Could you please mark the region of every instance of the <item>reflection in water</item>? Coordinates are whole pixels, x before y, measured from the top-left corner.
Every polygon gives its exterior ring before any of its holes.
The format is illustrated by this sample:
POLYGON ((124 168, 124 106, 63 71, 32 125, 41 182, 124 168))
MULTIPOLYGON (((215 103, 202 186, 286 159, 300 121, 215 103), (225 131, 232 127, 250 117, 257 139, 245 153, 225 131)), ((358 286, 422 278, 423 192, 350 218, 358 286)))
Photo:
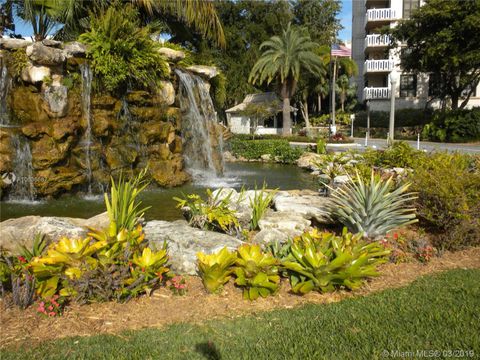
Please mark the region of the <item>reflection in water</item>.
MULTIPOLYGON (((145 191, 140 197, 144 204, 151 207, 146 214, 146 219, 173 220, 182 218, 180 210, 175 208, 176 203, 171 197, 194 192, 204 195, 205 188, 232 187, 238 189, 244 186, 248 189, 254 188, 256 184, 260 187, 265 180, 269 188, 278 188, 282 190, 301 189, 318 189, 316 178, 299 168, 293 165, 250 163, 232 163, 227 165, 223 176, 212 181, 211 178, 200 179, 193 184, 189 184, 179 187, 169 189, 159 188, 153 188, 145 191)), ((86 197, 74 196, 65 196, 55 200, 45 200, 35 205, 1 202, 1 220, 28 215, 61 216, 87 218, 105 211, 103 196, 90 196, 86 197)))

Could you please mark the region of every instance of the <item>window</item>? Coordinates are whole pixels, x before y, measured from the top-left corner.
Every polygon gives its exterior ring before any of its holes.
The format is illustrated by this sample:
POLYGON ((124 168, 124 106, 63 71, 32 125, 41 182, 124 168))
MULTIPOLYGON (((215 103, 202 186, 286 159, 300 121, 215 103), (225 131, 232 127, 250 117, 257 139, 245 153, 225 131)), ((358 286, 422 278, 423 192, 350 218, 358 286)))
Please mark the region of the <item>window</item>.
POLYGON ((410 18, 413 11, 419 7, 420 5, 420 0, 403 0, 403 18, 406 19, 410 18))
POLYGON ((429 75, 428 88, 428 96, 439 96, 441 92, 441 87, 442 83, 440 74, 431 74, 429 75))
POLYGON ((410 74, 406 75, 401 75, 400 80, 400 97, 416 97, 417 80, 416 75, 413 75, 410 74))

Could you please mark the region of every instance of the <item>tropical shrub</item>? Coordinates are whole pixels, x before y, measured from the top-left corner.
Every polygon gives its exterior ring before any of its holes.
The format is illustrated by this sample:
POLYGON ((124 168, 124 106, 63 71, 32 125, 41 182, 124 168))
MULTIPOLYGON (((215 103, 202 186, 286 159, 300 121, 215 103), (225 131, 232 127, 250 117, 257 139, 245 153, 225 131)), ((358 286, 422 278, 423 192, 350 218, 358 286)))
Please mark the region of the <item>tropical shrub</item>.
POLYGON ((379 151, 370 149, 365 152, 363 156, 367 164, 378 167, 393 167, 414 168, 424 155, 424 153, 413 148, 407 143, 403 141, 397 141, 383 151, 379 151))
POLYGON ((198 228, 223 232, 233 235, 238 235, 240 232, 240 225, 236 215, 236 211, 232 209, 232 205, 231 200, 233 192, 232 190, 226 197, 220 198, 222 193, 221 189, 214 194, 210 189, 206 189, 207 201, 203 200, 201 196, 197 194, 184 195, 183 199, 176 197, 172 198, 178 203, 177 207, 184 210, 184 214, 190 225, 198 228))
POLYGON ((356 179, 352 179, 343 186, 336 189, 332 194, 332 198, 329 207, 333 217, 350 230, 355 233, 361 233, 366 237, 373 238, 384 235, 392 229, 414 223, 417 221, 415 217, 415 209, 406 207, 415 197, 413 193, 406 191, 411 187, 409 183, 393 188, 393 181, 391 176, 387 181, 380 178, 375 178, 373 170, 370 183, 366 183, 357 173, 356 179))
POLYGON ((267 139, 263 140, 243 140, 236 138, 229 142, 232 153, 237 157, 243 157, 251 160, 260 159, 262 155, 268 154, 274 159, 284 163, 293 163, 299 158, 304 151, 303 149, 291 147, 288 140, 282 139, 275 139, 271 140, 267 139))
POLYGON ((243 288, 243 295, 244 299, 255 300, 260 296, 265 298, 271 294, 276 293, 279 288, 280 278, 278 271, 277 260, 269 254, 263 253, 259 245, 255 244, 246 244, 239 247, 237 251, 238 256, 236 261, 236 265, 234 270, 236 278, 234 283, 243 288))
POLYGON ((0 258, 0 274, 2 298, 4 298, 5 289, 6 290, 10 289, 12 293, 12 300, 15 305, 23 309, 24 309, 33 303, 35 292, 36 280, 30 273, 27 260, 22 256, 11 256, 3 252, 0 258))
POLYGON ((230 279, 233 271, 232 267, 235 263, 237 259, 237 255, 236 252, 231 252, 225 247, 217 253, 207 255, 200 252, 197 253, 199 273, 202 279, 203 284, 206 290, 210 293, 218 293, 222 288, 230 279))
POLYGON ((87 57, 92 60, 92 67, 95 77, 100 83, 102 88, 109 92, 124 92, 130 86, 155 89, 159 79, 168 76, 168 66, 165 60, 158 52, 159 45, 149 37, 153 29, 148 27, 141 27, 141 17, 137 10, 130 5, 118 4, 109 7, 95 17, 92 13, 90 24, 90 30, 80 36, 79 40, 88 46, 87 57))
POLYGON ((361 234, 352 235, 344 228, 342 236, 336 236, 332 233, 312 231, 295 238, 289 250, 289 254, 282 262, 282 266, 287 269, 293 293, 305 294, 313 290, 321 292, 329 292, 339 287, 344 287, 350 289, 355 289, 361 286, 366 278, 378 275, 376 267, 388 260, 389 251, 377 242, 367 242, 362 240, 361 234))
POLYGON ((478 168, 479 158, 467 155, 443 153, 435 153, 424 158, 409 179, 412 183, 412 189, 418 193, 418 197, 416 201, 417 213, 422 225, 435 234, 433 245, 438 248, 452 250, 480 244, 480 169, 478 168))
POLYGON ((255 185, 255 193, 253 198, 250 198, 250 206, 252 210, 252 215, 250 223, 250 230, 258 230, 258 224, 261 219, 266 211, 269 207, 272 202, 277 190, 270 191, 266 191, 266 184, 264 183, 261 190, 258 190, 255 185))
POLYGON ((325 139, 321 138, 320 138, 317 140, 317 144, 316 148, 317 154, 326 154, 327 152, 327 145, 325 139))
POLYGON ((432 121, 425 126, 422 132, 422 137, 427 140, 438 141, 458 142, 476 140, 480 140, 480 107, 469 109, 465 109, 446 111, 435 111, 432 121))

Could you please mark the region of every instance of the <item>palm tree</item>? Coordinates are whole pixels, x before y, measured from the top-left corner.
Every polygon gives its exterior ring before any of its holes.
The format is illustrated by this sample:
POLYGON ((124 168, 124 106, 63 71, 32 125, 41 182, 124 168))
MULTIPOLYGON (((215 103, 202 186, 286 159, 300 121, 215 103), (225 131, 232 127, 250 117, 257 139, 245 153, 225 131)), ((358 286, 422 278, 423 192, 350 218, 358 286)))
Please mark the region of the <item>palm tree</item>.
POLYGON ((317 95, 318 101, 317 111, 320 114, 322 110, 322 99, 323 99, 329 94, 330 88, 328 81, 328 79, 324 77, 322 77, 314 89, 317 95))
MULTIPOLYGON (((115 0, 99 0, 95 1, 87 0, 19 0, 18 5, 18 11, 22 19, 32 24, 36 41, 43 40, 56 24, 65 24, 60 31, 61 38, 74 39, 83 32, 88 25, 90 12, 97 12, 115 4, 115 0)), ((213 2, 206 0, 128 0, 145 15, 145 20, 148 22, 165 19, 171 16, 200 32, 205 37, 214 41, 221 47, 225 47, 225 37, 222 26, 213 2)))
POLYGON ((349 80, 348 76, 344 74, 338 78, 337 82, 337 86, 336 90, 340 95, 341 109, 343 113, 344 111, 344 105, 347 95, 347 93, 350 87, 349 80))
POLYGON ((288 24, 287 28, 283 31, 281 36, 274 36, 261 44, 260 50, 265 50, 259 59, 252 68, 249 78, 249 82, 260 84, 265 82, 269 85, 273 80, 277 80, 280 87, 280 93, 283 103, 283 135, 289 135, 291 131, 290 100, 296 90, 302 69, 312 73, 321 73, 322 69, 322 63, 319 57, 313 52, 319 45, 311 41, 310 36, 301 28, 297 28, 288 24))

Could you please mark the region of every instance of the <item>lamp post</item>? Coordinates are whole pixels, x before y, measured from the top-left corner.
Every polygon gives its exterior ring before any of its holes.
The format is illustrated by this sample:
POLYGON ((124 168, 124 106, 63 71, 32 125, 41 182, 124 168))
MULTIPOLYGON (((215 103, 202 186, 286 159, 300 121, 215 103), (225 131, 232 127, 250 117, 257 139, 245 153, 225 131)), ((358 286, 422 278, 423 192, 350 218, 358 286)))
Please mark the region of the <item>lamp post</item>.
POLYGON ((390 111, 389 132, 387 141, 387 145, 392 145, 394 140, 394 132, 395 110, 395 93, 398 74, 394 68, 390 73, 390 77, 391 89, 390 96, 391 100, 390 107, 390 111))

